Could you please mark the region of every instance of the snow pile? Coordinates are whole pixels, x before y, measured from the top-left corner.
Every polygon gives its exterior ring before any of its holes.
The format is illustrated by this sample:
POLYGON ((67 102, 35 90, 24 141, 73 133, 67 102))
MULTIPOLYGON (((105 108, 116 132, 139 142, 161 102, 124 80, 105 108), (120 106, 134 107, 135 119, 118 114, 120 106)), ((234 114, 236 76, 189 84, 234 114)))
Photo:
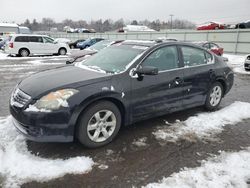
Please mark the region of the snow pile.
POLYGON ((172 174, 169 178, 164 178, 158 183, 152 183, 147 185, 146 188, 195 188, 193 187, 202 188, 213 188, 217 187, 222 188, 247 188, 247 182, 250 177, 250 148, 239 152, 230 153, 222 152, 221 155, 202 162, 201 167, 193 168, 187 168, 180 172, 172 174))
POLYGON ((8 116, 10 117, 4 118, 0 118, 0 187, 10 188, 14 188, 19 187, 24 183, 32 181, 36 181, 43 182, 48 181, 52 179, 64 176, 66 174, 76 174, 85 173, 91 170, 93 163, 92 159, 88 157, 79 157, 71 158, 66 160, 58 159, 49 159, 41 158, 32 154, 28 151, 26 142, 25 138, 16 131, 12 123, 12 117, 8 116))
POLYGON ((143 147, 147 146, 146 140, 147 142, 147 137, 143 137, 141 138, 140 138, 136 140, 133 141, 132 144, 138 147, 143 147))
POLYGON ((12 56, 14 57, 9 56, 9 54, 5 53, 0 51, 0 60, 29 60, 42 59, 43 61, 50 60, 56 61, 63 60, 67 60, 68 58, 68 56, 67 55, 57 56, 51 56, 45 55, 43 56, 34 54, 34 56, 24 57, 12 56))
POLYGON ((250 71, 246 71, 244 67, 242 65, 241 67, 237 67, 232 70, 235 72, 241 74, 245 74, 250 75, 250 71))
POLYGON ((9 54, 1 53, 0 51, 0 61, 2 59, 6 59, 8 55, 9 54))
POLYGON ((244 63, 246 59, 246 56, 244 55, 239 55, 227 54, 223 54, 223 57, 227 58, 230 65, 235 66, 243 66, 244 63))
POLYGON ((225 54, 222 56, 228 59, 228 62, 227 62, 229 66, 233 68, 233 70, 235 73, 244 74, 249 74, 250 76, 250 72, 245 70, 244 65, 244 63, 246 59, 246 55, 237 55, 225 54))
POLYGON ((236 124, 244 119, 250 118, 250 103, 242 102, 234 102, 234 103, 220 110, 215 112, 205 113, 201 113, 196 116, 191 116, 185 122, 178 121, 172 125, 168 126, 164 126, 160 127, 157 131, 153 132, 153 135, 159 140, 164 140, 174 142, 183 139, 191 141, 195 139, 211 139, 214 134, 220 133, 225 125, 232 125, 236 124))

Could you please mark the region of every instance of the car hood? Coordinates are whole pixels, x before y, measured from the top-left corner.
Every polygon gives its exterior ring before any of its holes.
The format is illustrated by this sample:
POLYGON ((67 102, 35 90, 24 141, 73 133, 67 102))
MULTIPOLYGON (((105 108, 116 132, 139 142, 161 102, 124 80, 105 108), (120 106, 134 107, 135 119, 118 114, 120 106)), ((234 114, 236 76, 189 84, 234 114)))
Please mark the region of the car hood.
POLYGON ((39 98, 41 94, 42 95, 51 91, 53 91, 64 88, 75 88, 93 83, 104 81, 110 79, 111 77, 110 75, 89 70, 87 70, 74 66, 63 66, 65 67, 60 67, 58 68, 40 72, 41 73, 34 74, 20 82, 18 86, 21 90, 29 95, 34 99, 39 98))

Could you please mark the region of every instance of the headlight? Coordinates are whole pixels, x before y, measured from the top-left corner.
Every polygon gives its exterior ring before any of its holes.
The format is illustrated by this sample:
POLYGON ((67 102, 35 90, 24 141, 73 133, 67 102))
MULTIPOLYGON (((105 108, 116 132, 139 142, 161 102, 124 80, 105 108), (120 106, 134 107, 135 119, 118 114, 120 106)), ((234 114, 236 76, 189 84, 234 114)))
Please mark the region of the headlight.
POLYGON ((78 90, 74 89, 63 89, 61 90, 57 90, 59 91, 52 92, 43 97, 36 102, 34 106, 38 109, 51 110, 56 110, 60 108, 61 107, 68 107, 68 103, 67 100, 75 94, 79 92, 78 90))

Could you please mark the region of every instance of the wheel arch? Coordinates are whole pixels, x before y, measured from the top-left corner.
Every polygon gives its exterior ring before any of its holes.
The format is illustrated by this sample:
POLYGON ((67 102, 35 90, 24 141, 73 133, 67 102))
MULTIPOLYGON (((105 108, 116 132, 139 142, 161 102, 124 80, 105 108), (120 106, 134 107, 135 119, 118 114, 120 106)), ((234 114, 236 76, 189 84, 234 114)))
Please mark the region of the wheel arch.
POLYGON ((26 50, 30 53, 29 54, 30 56, 31 52, 28 47, 21 47, 20 49, 19 47, 18 54, 20 54, 21 50, 25 49, 26 50))
POLYGON ((216 78, 215 82, 219 82, 223 87, 222 90, 223 88, 223 98, 225 96, 227 89, 227 85, 225 79, 221 77, 217 77, 219 78, 216 78))
POLYGON ((126 123, 127 115, 127 111, 125 106, 123 102, 116 98, 111 96, 104 96, 102 97, 98 96, 93 98, 88 98, 83 101, 77 108, 73 114, 74 118, 73 116, 72 120, 70 124, 74 127, 72 128, 74 129, 73 134, 75 139, 78 124, 81 116, 86 110, 89 107, 93 104, 97 102, 104 101, 108 101, 113 103, 119 110, 121 114, 121 118, 122 124, 120 125, 124 126, 126 123))
POLYGON ((60 48, 59 46, 58 53, 59 55, 60 50, 63 49, 66 51, 66 55, 67 53, 68 52, 66 47, 62 46, 60 48))

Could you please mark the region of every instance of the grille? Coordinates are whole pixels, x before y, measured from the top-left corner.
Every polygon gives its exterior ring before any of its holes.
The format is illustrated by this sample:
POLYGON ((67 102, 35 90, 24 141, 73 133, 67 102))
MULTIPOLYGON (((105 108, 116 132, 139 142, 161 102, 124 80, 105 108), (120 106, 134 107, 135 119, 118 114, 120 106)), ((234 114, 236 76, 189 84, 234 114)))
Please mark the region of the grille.
POLYGON ((25 106, 31 98, 29 95, 20 90, 21 89, 16 88, 13 92, 11 98, 11 105, 14 106, 21 108, 25 106))

